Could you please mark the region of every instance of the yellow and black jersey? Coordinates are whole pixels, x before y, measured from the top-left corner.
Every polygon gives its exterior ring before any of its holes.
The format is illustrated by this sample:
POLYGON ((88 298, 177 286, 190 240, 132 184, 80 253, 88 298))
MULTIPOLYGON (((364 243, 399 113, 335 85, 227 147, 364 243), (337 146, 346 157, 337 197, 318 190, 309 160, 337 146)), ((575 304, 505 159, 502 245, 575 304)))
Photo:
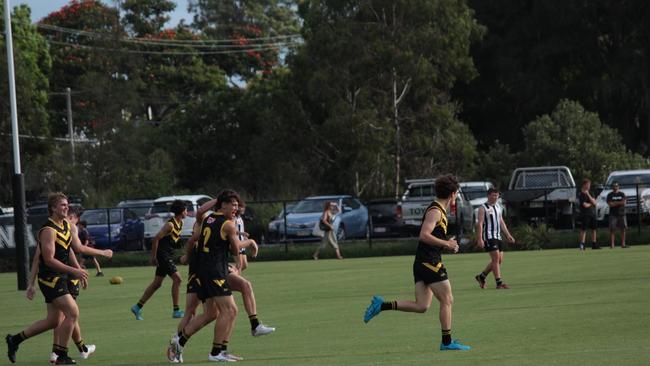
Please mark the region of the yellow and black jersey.
MULTIPOLYGON (((40 235, 43 230, 52 230, 56 233, 55 242, 55 246, 54 259, 55 259, 67 265, 69 260, 70 247, 72 240, 72 233, 69 222, 65 218, 60 226, 51 219, 49 219, 41 228, 38 233, 39 246, 42 246, 40 239, 40 235)), ((41 247, 41 251, 39 263, 39 271, 38 276, 42 278, 57 277, 67 277, 67 275, 54 270, 46 265, 42 253, 43 249, 41 247)))
POLYGON ((203 220, 200 237, 198 242, 196 263, 198 275, 213 278, 225 278, 228 273, 228 261, 230 250, 230 242, 225 231, 225 226, 229 221, 222 213, 212 213, 203 220))
MULTIPOLYGON (((448 222, 446 214, 446 209, 436 201, 433 201, 427 208, 423 216, 422 221, 424 223, 427 214, 432 210, 439 210, 441 213, 441 218, 436 224, 431 234, 435 237, 443 240, 447 240, 447 230, 448 222)), ((418 262, 437 263, 441 261, 441 247, 427 244, 419 240, 418 244, 415 261, 418 262)))
POLYGON ((172 228, 169 233, 159 240, 158 248, 156 253, 158 258, 170 258, 173 256, 174 248, 179 247, 180 243, 180 238, 181 232, 183 225, 183 220, 177 220, 174 216, 166 222, 171 223, 172 228))

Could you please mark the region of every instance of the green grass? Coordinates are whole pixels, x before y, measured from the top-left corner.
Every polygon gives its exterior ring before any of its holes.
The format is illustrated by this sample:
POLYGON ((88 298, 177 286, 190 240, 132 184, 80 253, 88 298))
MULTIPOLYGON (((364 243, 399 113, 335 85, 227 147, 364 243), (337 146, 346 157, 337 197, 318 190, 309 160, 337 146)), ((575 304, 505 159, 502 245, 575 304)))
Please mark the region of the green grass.
MULTIPOLYGON (((411 268, 412 256, 335 260, 252 263, 246 275, 254 283, 260 320, 277 328, 276 333, 262 338, 251 338, 246 316, 240 304, 240 316, 230 344, 233 353, 243 356, 247 365, 520 365, 650 365, 650 265, 650 245, 624 250, 619 248, 598 251, 556 250, 506 253, 503 271, 511 290, 496 290, 491 276, 490 289, 480 290, 472 278, 486 264, 488 256, 483 253, 444 256, 455 295, 453 334, 474 348, 468 352, 440 352, 438 348, 440 335, 436 302, 426 314, 384 312, 367 325, 362 322, 363 313, 372 294, 382 294, 388 299, 410 299, 413 295, 411 268)), ((169 280, 144 308, 145 321, 135 321, 129 310, 153 276, 153 267, 107 268, 107 276, 124 276, 124 285, 110 285, 107 278, 91 278, 91 285, 79 298, 82 332, 87 343, 96 343, 99 349, 90 359, 78 361, 84 365, 165 365, 165 346, 177 323, 171 316, 169 280)), ((46 314, 42 296, 30 302, 16 288, 15 273, 0 274, 0 295, 3 311, 0 318, 1 334, 17 332, 46 314)), ((51 332, 25 341, 18 352, 18 364, 45 364, 51 348, 51 332)), ((205 364, 211 346, 212 326, 208 326, 189 341, 184 357, 187 364, 205 364)), ((6 364, 4 344, 0 363, 6 364)))

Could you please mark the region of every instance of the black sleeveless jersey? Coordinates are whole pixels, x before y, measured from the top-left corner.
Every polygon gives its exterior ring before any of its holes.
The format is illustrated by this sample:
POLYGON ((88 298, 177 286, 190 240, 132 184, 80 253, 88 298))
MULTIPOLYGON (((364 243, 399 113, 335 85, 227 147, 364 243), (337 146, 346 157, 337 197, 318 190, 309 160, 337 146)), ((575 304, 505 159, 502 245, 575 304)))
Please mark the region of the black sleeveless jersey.
POLYGON ((159 243, 157 253, 157 257, 162 258, 169 258, 173 256, 174 248, 178 247, 180 239, 180 236, 183 224, 183 220, 177 221, 174 216, 167 221, 172 224, 172 229, 169 233, 159 240, 159 243))
MULTIPOLYGON (((40 241, 40 235, 43 230, 52 229, 56 233, 54 259, 58 260, 68 266, 70 248, 72 236, 72 233, 70 229, 70 223, 64 219, 61 227, 49 218, 48 220, 41 228, 38 233, 39 241, 39 246, 43 245, 40 241)), ((63 278, 67 278, 67 273, 61 273, 47 266, 44 261, 41 247, 41 251, 39 263, 39 271, 38 276, 44 278, 59 276, 63 278)))
MULTIPOLYGON (((441 247, 427 244, 419 240, 415 260, 418 262, 437 263, 441 261, 441 247)), ((423 216, 422 221, 424 223, 426 215, 430 210, 436 209, 441 212, 441 219, 436 224, 434 229, 431 234, 435 237, 443 240, 447 240, 447 228, 448 222, 445 208, 436 201, 433 201, 427 208, 423 216)))
POLYGON ((225 278, 228 273, 228 261, 230 250, 230 244, 229 240, 226 236, 224 229, 226 224, 229 220, 220 213, 212 213, 203 220, 200 236, 197 249, 197 272, 200 276, 214 279, 217 278, 225 278))

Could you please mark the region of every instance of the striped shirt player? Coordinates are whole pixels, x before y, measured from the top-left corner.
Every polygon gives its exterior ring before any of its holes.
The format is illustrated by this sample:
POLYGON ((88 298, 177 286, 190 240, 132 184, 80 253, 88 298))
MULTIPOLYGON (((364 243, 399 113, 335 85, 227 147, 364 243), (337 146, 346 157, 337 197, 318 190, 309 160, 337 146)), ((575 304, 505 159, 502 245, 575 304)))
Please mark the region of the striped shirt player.
POLYGON ((510 287, 504 283, 501 278, 501 271, 500 266, 503 260, 503 252, 504 246, 502 240, 502 233, 510 242, 514 243, 514 239, 510 234, 503 218, 503 207, 498 203, 499 195, 499 191, 494 188, 489 188, 487 195, 487 202, 479 207, 478 214, 477 233, 480 233, 477 239, 478 246, 490 254, 491 261, 482 272, 475 276, 475 278, 481 288, 486 288, 486 279, 489 273, 493 272, 495 277, 497 289, 507 289, 510 287))

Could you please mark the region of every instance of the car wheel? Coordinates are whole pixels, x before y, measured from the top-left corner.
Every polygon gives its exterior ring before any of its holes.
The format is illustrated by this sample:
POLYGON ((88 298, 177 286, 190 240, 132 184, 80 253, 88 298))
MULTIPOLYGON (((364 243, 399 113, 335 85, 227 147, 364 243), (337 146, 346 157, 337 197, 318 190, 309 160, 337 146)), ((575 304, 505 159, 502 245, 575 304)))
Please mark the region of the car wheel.
POLYGON ((339 225, 336 235, 337 239, 337 241, 342 241, 346 240, 346 231, 344 225, 339 225))

